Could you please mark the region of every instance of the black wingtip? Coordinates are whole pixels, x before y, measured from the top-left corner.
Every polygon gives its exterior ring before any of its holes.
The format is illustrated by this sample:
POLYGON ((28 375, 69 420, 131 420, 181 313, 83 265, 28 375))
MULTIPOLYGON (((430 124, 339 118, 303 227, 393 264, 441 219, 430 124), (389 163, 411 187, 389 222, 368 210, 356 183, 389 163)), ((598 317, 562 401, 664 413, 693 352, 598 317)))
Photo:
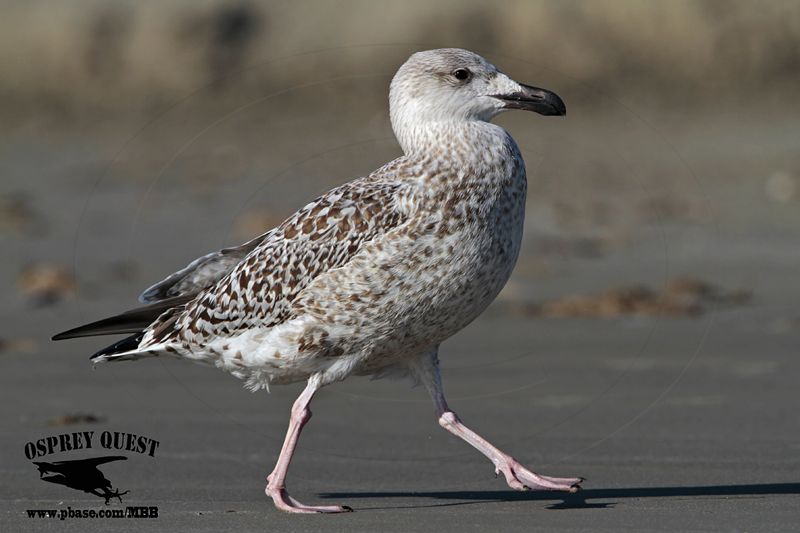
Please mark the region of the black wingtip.
MULTIPOLYGON (((112 317, 112 319, 107 319, 76 327, 56 334, 51 337, 51 341, 57 341, 85 337, 106 335, 111 334, 130 333, 133 331, 128 331, 123 328, 107 328, 103 328, 106 324, 111 323, 113 318, 114 322, 117 317, 112 317), (115 331, 115 329, 121 329, 121 331, 115 331)), ((144 326, 137 324, 136 330, 142 329, 144 326)))
POLYGON ((113 316, 61 332, 50 338, 54 341, 83 337, 137 333, 148 326, 164 312, 175 307, 179 307, 191 300, 192 296, 179 296, 160 301, 113 316))
POLYGON ((62 332, 52 336, 51 339, 52 341, 56 341, 68 339, 77 337, 78 335, 75 334, 78 328, 74 328, 69 330, 62 332))
MULTIPOLYGON (((113 331, 115 330, 106 331, 101 329, 97 329, 99 325, 104 325, 104 321, 99 321, 97 322, 74 328, 59 333, 51 337, 51 341, 55 341, 94 336, 100 336, 112 334, 131 333, 131 331, 123 329, 120 331, 113 331)), ((143 326, 138 325, 137 329, 141 329, 143 326)))

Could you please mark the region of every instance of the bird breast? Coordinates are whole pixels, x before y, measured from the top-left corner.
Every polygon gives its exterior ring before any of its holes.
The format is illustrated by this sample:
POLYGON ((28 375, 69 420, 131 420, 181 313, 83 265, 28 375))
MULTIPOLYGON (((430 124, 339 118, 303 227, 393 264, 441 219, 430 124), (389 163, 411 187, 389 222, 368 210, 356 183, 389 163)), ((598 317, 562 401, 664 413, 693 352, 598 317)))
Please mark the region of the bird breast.
POLYGON ((401 331, 407 319, 405 345, 412 339, 418 339, 420 346, 439 343, 455 333, 477 317, 494 299, 508 280, 518 257, 522 238, 527 183, 522 159, 515 145, 510 149, 498 150, 498 157, 454 168, 443 164, 441 171, 422 178, 423 183, 419 190, 424 191, 417 214, 409 224, 408 234, 414 245, 404 247, 411 252, 402 263, 392 265, 393 279, 408 312, 394 323, 401 331))

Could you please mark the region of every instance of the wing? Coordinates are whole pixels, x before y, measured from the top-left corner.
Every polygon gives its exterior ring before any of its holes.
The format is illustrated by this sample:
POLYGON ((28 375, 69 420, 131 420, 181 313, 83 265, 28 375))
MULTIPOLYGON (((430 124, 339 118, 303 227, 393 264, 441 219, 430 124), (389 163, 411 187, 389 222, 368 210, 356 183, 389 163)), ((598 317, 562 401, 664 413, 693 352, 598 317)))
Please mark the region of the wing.
POLYGON ((125 456, 108 456, 104 457, 100 457, 81 460, 73 461, 74 464, 79 462, 83 465, 91 465, 95 467, 99 466, 99 465, 115 461, 124 460, 129 459, 125 456))
POLYGON ((35 462, 36 466, 46 465, 52 467, 79 465, 88 465, 95 466, 106 463, 119 460, 127 460, 127 457, 123 456, 106 456, 104 457, 90 458, 86 459, 74 460, 57 461, 50 463, 45 463, 35 462))
POLYGON ((193 296, 214 284, 230 272, 236 265, 262 242, 269 237, 272 231, 236 247, 226 248, 203 256, 193 261, 184 268, 172 274, 163 280, 146 289, 139 297, 141 303, 151 303, 182 296, 193 296))
MULTIPOLYGON (((139 300, 147 305, 107 318, 64 331, 53 336, 51 340, 59 340, 90 336, 124 334, 139 334, 163 314, 167 311, 179 308, 191 300, 201 291, 213 285, 231 271, 237 264, 275 231, 275 229, 237 247, 226 248, 203 256, 193 261, 187 266, 147 289, 139 296, 139 300)), ((135 335, 122 344, 118 343, 96 353, 93 357, 100 355, 107 350, 136 347, 140 339, 135 335)))
POLYGON ((279 324, 291 316, 291 304, 297 294, 321 274, 345 264, 357 253, 364 243, 369 242, 403 223, 408 217, 408 205, 404 202, 407 183, 382 180, 373 175, 349 183, 332 190, 304 207, 271 232, 226 275, 187 304, 178 316, 165 314, 146 331, 140 349, 160 343, 179 342, 201 343, 211 337, 231 334, 252 326, 267 327, 279 324))

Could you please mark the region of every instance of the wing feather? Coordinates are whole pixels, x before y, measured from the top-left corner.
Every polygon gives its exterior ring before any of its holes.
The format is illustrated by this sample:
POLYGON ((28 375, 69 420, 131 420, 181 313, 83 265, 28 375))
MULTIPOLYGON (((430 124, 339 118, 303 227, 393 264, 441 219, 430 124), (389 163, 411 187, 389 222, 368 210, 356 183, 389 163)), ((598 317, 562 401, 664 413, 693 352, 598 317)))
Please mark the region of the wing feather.
POLYGON ((399 200, 404 183, 383 181, 368 177, 353 181, 334 189, 307 205, 269 233, 226 274, 188 303, 178 316, 161 317, 149 327, 139 348, 167 342, 201 343, 209 337, 231 334, 253 326, 268 327, 278 324, 289 318, 292 312, 291 304, 297 294, 322 273, 346 264, 363 245, 405 222, 409 216, 399 200), (161 323, 163 317, 174 321, 167 327, 161 323))
POLYGON ((214 284, 230 272, 236 265, 262 242, 269 237, 271 231, 239 246, 227 248, 207 254, 191 262, 187 266, 148 288, 138 297, 141 303, 151 303, 181 296, 193 296, 214 284))

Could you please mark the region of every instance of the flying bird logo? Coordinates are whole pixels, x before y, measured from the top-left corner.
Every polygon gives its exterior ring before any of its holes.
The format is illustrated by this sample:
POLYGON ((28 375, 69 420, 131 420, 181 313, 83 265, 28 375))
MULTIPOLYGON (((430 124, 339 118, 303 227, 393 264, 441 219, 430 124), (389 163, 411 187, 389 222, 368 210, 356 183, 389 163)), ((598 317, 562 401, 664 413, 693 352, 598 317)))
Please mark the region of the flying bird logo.
POLYGON ((98 496, 105 500, 105 504, 109 505, 111 498, 116 498, 122 503, 122 496, 130 491, 119 492, 119 489, 113 489, 112 484, 99 469, 100 465, 119 460, 127 460, 126 456, 107 456, 87 459, 51 462, 32 462, 39 470, 41 480, 62 485, 98 496))

